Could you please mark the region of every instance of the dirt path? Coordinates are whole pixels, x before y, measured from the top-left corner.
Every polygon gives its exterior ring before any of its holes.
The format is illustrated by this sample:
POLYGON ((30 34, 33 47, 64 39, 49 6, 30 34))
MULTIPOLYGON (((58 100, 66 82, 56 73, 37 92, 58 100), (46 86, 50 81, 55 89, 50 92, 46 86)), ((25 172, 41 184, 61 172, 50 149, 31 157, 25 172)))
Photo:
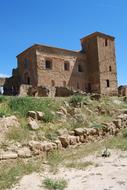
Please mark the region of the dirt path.
POLYGON ((96 167, 94 166, 90 166, 82 170, 72 169, 61 168, 57 174, 56 175, 46 172, 40 174, 34 173, 28 176, 24 176, 18 185, 11 189, 9 190, 44 190, 46 189, 41 186, 43 179, 46 177, 55 178, 64 178, 68 183, 68 187, 64 190, 127 190, 127 152, 117 151, 111 150, 111 156, 108 158, 97 157, 97 155, 96 154, 85 158, 81 161, 91 161, 95 163, 96 163, 96 167))

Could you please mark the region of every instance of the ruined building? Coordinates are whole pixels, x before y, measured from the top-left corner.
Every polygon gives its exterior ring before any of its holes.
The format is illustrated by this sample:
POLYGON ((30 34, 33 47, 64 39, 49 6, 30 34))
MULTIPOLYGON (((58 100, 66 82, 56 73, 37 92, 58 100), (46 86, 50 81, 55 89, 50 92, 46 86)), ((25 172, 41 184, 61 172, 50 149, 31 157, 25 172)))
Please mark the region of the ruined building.
POLYGON ((59 48, 36 44, 27 49, 21 53, 17 57, 17 68, 13 69, 12 76, 6 80, 4 88, 5 94, 19 94, 22 85, 36 89, 40 87, 46 87, 50 89, 57 87, 65 88, 84 91, 84 92, 95 93, 110 95, 117 95, 117 78, 116 63, 115 50, 114 37, 98 32, 96 32, 81 39, 81 51, 75 51, 59 48))

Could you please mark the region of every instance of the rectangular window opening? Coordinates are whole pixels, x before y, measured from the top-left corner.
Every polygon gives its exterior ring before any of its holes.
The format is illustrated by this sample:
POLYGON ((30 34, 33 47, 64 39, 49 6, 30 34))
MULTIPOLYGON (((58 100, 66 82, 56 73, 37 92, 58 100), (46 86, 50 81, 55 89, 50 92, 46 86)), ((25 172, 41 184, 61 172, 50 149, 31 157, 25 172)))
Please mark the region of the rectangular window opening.
POLYGON ((52 69, 52 61, 50 60, 46 60, 45 64, 45 68, 48 69, 52 69))
POLYGON ((105 39, 105 46, 108 46, 108 41, 109 40, 105 39))
POLYGON ((111 72, 112 71, 112 67, 110 65, 109 67, 109 71, 111 72))
POLYGON ((64 65, 64 69, 65 71, 69 71, 70 70, 70 66, 69 62, 65 62, 64 65))
POLYGON ((110 87, 110 82, 107 78, 106 83, 107 87, 110 87))
POLYGON ((83 72, 83 69, 81 65, 78 65, 78 72, 83 72))

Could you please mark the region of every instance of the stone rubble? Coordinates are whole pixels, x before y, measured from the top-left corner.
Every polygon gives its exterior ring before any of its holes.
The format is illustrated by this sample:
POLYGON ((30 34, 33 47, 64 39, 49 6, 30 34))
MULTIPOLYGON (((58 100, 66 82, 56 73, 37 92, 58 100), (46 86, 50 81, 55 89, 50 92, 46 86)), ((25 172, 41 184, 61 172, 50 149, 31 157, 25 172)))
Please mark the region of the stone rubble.
POLYGON ((122 129, 127 128, 127 114, 123 113, 125 114, 121 114, 115 119, 111 122, 107 123, 103 123, 101 128, 78 128, 71 131, 70 132, 66 130, 67 131, 61 129, 61 131, 59 131, 59 138, 53 142, 44 140, 45 141, 38 141, 32 140, 28 142, 28 144, 15 147, 11 148, 6 151, 1 151, 0 154, 0 160, 13 159, 15 159, 19 157, 22 158, 28 158, 33 156, 46 154, 51 151, 69 147, 69 146, 73 146, 78 145, 82 143, 95 142, 98 140, 101 140, 106 137, 112 136, 116 136, 121 130, 122 129))

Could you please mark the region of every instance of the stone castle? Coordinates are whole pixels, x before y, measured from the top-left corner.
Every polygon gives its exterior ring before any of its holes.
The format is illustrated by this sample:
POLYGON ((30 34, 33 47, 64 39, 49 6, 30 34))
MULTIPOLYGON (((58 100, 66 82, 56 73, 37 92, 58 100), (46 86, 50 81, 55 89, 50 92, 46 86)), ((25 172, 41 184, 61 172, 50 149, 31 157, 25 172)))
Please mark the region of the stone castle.
POLYGON ((21 53, 17 57, 17 63, 18 65, 16 69, 13 69, 12 76, 5 81, 4 86, 4 93, 8 95, 15 95, 19 94, 22 86, 26 86, 35 89, 39 87, 46 87, 52 89, 56 87, 78 90, 88 93, 96 93, 108 95, 115 95, 118 93, 117 86, 117 80, 116 61, 115 50, 114 37, 99 32, 95 32, 81 39, 81 47, 82 47, 80 51, 75 51, 59 48, 36 44, 27 49, 21 53))

